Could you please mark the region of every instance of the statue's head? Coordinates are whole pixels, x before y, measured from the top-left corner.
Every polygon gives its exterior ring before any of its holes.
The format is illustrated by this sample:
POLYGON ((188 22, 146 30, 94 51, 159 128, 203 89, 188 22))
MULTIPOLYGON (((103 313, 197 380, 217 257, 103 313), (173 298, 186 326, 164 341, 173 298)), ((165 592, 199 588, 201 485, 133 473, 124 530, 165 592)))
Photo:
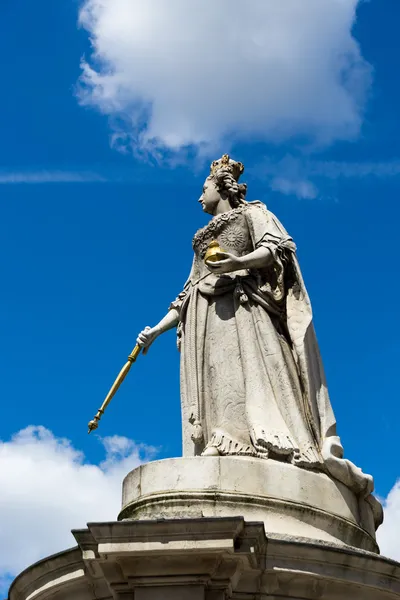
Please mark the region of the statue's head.
POLYGON ((221 199, 229 201, 231 208, 235 208, 246 202, 245 199, 247 188, 246 184, 238 184, 239 179, 244 170, 244 165, 231 159, 226 153, 221 159, 212 162, 209 175, 206 180, 203 187, 203 193, 199 200, 201 202, 204 211, 210 214, 215 214, 215 209, 221 199))

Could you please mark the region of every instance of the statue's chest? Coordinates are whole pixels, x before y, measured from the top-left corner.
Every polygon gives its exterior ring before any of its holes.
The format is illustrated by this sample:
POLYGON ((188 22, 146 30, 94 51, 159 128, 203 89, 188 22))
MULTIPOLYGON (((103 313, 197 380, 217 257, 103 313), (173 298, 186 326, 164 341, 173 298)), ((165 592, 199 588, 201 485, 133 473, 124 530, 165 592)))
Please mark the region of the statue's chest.
POLYGON ((218 242, 222 250, 233 254, 239 256, 246 254, 251 250, 251 240, 246 219, 243 213, 243 209, 239 208, 215 217, 207 226, 197 232, 193 240, 193 248, 197 256, 203 259, 210 243, 214 240, 218 242))

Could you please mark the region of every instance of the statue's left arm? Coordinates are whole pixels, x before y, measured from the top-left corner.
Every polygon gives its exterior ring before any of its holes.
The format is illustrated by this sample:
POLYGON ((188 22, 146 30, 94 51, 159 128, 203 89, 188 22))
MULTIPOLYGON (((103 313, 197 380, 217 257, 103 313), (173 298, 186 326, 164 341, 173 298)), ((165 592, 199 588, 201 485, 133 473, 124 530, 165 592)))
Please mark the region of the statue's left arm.
POLYGON ((207 266, 212 273, 225 273, 234 272, 243 269, 255 269, 265 267, 273 261, 273 256, 271 251, 266 247, 261 246, 249 254, 242 256, 236 256, 232 254, 224 252, 219 253, 220 260, 215 262, 206 262, 207 266))

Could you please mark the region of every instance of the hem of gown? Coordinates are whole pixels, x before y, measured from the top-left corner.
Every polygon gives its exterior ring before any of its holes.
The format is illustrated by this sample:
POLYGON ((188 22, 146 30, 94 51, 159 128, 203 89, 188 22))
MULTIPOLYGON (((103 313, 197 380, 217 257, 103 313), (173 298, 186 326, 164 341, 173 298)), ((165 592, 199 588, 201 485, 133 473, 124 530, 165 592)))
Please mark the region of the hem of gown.
POLYGON ((256 450, 251 444, 247 444, 240 442, 236 441, 225 434, 220 432, 214 432, 210 440, 206 446, 206 450, 212 447, 216 448, 221 455, 241 455, 257 457, 259 454, 256 450))
POLYGON ((307 451, 301 452, 295 448, 292 449, 290 454, 285 451, 277 452, 275 447, 269 447, 268 443, 264 442, 265 446, 257 444, 257 446, 237 441, 221 432, 214 432, 210 440, 207 444, 205 450, 212 448, 216 448, 220 455, 243 456, 248 456, 275 460, 310 470, 326 471, 324 463, 319 457, 314 448, 310 447, 307 451))

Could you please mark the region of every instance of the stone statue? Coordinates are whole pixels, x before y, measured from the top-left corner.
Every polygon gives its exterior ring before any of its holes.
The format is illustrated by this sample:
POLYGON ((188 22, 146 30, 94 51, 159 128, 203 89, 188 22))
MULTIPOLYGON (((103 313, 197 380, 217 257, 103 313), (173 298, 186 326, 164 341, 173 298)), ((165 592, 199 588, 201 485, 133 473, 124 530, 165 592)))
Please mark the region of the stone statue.
POLYGON ((194 260, 188 282, 159 324, 140 333, 136 345, 89 427, 94 432, 107 406, 142 350, 144 354, 158 335, 177 326, 180 351, 184 457, 152 461, 132 469, 122 483, 122 505, 116 522, 89 523, 88 528, 72 530, 79 546, 40 561, 20 574, 10 587, 9 600, 62 600, 99 598, 121 600, 217 600, 237 598, 328 600, 386 600, 400 598, 400 564, 380 556, 375 533, 382 520, 382 507, 372 495, 373 479, 344 458, 327 390, 312 321, 311 307, 298 264, 294 243, 276 217, 260 202, 245 202, 246 186, 238 183, 244 167, 226 156, 212 164, 200 201, 204 211, 213 215, 210 223, 193 236, 194 260))
POLYGON ((373 489, 373 479, 343 457, 343 449, 338 436, 312 320, 312 309, 297 259, 295 244, 277 218, 260 201, 250 202, 245 201, 247 185, 237 183, 244 169, 243 165, 225 156, 213 162, 199 201, 204 211, 213 216, 207 226, 197 232, 193 240, 194 258, 191 273, 182 291, 170 307, 168 314, 153 328, 147 327, 139 334, 137 342, 146 351, 158 335, 174 327, 178 327, 178 344, 181 354, 181 392, 184 456, 215 456, 238 455, 286 462, 304 469, 318 470, 329 474, 363 497, 369 496, 373 489), (212 243, 219 248, 217 254, 207 260, 206 253, 212 243))

